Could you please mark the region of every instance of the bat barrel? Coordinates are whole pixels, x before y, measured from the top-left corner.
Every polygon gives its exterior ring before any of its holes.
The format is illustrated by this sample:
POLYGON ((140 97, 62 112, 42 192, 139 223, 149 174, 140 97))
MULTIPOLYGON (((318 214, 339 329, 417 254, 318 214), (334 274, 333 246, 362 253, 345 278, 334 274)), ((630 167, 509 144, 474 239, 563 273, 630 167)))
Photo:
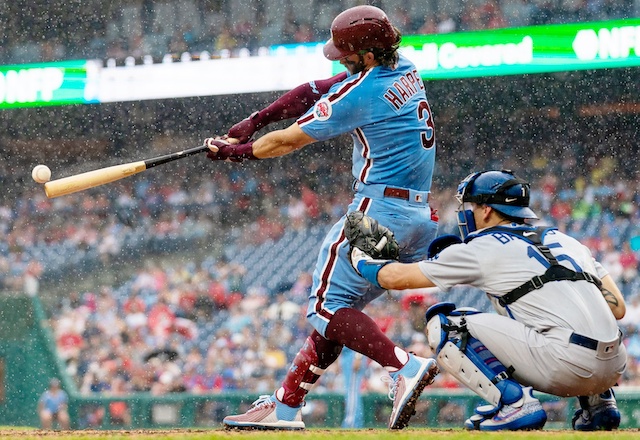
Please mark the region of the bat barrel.
POLYGON ((145 170, 146 168, 144 161, 139 161, 126 164, 118 165, 91 171, 47 182, 44 186, 47 197, 52 198, 77 192, 112 182, 145 170))

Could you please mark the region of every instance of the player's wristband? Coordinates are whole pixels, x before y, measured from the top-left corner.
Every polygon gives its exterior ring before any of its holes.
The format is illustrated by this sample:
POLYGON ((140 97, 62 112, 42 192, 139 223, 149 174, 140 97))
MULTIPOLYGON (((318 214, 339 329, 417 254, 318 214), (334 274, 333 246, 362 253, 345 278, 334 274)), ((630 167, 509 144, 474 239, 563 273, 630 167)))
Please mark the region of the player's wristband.
POLYGON ((374 285, 379 288, 381 288, 377 278, 378 274, 382 267, 390 263, 394 262, 394 260, 380 260, 366 259, 362 259, 357 262, 357 269, 361 276, 374 285))
POLYGON ((237 159, 242 160, 244 159, 255 160, 259 159, 253 155, 253 140, 244 144, 231 145, 230 152, 231 150, 230 159, 237 159))

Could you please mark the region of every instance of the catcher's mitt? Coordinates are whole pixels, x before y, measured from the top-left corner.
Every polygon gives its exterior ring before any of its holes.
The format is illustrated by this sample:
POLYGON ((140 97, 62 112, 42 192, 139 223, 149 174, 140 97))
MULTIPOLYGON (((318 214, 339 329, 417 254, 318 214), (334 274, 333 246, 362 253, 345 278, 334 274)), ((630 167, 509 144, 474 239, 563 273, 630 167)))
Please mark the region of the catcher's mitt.
POLYGON ((399 246, 392 232, 386 227, 381 225, 374 219, 365 215, 360 211, 355 211, 348 214, 344 226, 345 234, 352 248, 356 247, 375 259, 397 259, 399 255, 399 246))

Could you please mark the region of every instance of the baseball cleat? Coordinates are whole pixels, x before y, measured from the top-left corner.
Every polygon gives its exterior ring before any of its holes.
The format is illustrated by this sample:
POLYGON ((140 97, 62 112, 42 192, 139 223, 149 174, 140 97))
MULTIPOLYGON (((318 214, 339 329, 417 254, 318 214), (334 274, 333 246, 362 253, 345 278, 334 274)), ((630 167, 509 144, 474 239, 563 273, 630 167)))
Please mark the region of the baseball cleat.
POLYGON ((408 422, 415 412, 415 405, 424 388, 432 383, 439 371, 435 359, 427 359, 418 357, 409 353, 409 361, 398 371, 390 374, 391 378, 389 396, 393 403, 393 407, 388 427, 391 429, 402 429, 408 426, 408 422))
POLYGON ((573 429, 581 431, 613 430, 618 428, 620 424, 620 413, 617 407, 614 391, 610 389, 601 394, 592 396, 579 396, 579 400, 581 408, 576 411, 572 419, 572 423, 573 429))
POLYGON ((512 404, 495 407, 490 405, 481 406, 476 409, 476 414, 466 420, 464 426, 470 430, 492 431, 507 430, 529 430, 542 429, 546 422, 547 416, 538 399, 533 397, 531 387, 525 387, 523 390, 523 397, 512 404))
POLYGON ((249 410, 244 414, 228 416, 224 418, 223 422, 225 429, 230 429, 249 430, 253 429, 270 430, 301 430, 305 428, 305 424, 302 420, 301 411, 302 406, 296 407, 290 407, 281 402, 273 395, 262 395, 254 402, 249 410))

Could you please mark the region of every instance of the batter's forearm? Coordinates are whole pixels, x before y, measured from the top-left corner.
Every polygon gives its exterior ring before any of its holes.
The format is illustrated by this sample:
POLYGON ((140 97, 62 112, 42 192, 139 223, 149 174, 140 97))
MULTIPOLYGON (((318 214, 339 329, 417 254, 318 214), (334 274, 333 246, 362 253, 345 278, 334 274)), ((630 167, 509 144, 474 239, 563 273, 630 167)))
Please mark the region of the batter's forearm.
POLYGON ((316 140, 307 135, 298 127, 297 122, 287 128, 282 130, 276 130, 268 133, 261 137, 253 143, 253 155, 260 159, 273 158, 283 156, 299 149, 315 141, 316 140))

